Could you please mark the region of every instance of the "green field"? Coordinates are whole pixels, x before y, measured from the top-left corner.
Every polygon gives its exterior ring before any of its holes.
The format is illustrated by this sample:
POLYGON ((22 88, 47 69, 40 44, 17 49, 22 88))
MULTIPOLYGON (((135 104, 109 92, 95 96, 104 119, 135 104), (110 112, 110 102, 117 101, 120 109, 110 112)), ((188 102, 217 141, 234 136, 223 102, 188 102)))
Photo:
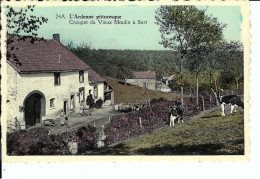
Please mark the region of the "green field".
POLYGON ((185 123, 177 124, 173 127, 165 127, 148 134, 140 136, 136 138, 114 146, 112 146, 100 153, 112 155, 116 154, 129 155, 244 155, 244 130, 243 113, 239 112, 222 117, 220 111, 221 110, 211 110, 194 117, 185 123))

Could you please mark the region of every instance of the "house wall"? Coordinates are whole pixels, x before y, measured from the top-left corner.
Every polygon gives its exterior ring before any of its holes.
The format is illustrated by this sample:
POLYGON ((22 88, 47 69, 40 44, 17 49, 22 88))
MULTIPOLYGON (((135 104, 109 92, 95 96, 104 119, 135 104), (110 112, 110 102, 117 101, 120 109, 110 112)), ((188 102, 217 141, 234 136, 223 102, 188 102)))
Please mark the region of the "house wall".
POLYGON ((132 84, 142 87, 144 87, 144 83, 146 83, 146 88, 153 90, 156 90, 156 79, 126 79, 126 82, 132 84))
POLYGON ((95 100, 95 101, 99 99, 100 97, 104 102, 104 82, 100 82, 98 83, 92 84, 90 85, 91 93, 93 97, 95 100), (94 86, 97 85, 98 93, 98 97, 96 98, 94 98, 94 86))
POLYGON ((7 115, 8 122, 14 122, 14 119, 16 116, 19 122, 24 123, 24 112, 19 110, 19 106, 24 106, 25 98, 32 92, 37 90, 41 92, 45 96, 46 102, 45 107, 46 111, 45 116, 42 116, 42 120, 49 118, 55 118, 59 116, 61 111, 63 107, 64 100, 67 100, 68 108, 68 113, 70 110, 70 95, 74 95, 74 101, 75 107, 73 113, 78 113, 80 109, 79 96, 76 94, 79 92, 79 88, 84 87, 85 89, 85 100, 87 95, 90 88, 88 81, 88 74, 86 70, 84 73, 84 82, 82 83, 79 82, 79 72, 68 72, 60 73, 61 85, 54 85, 54 73, 48 73, 26 74, 19 74, 14 68, 7 64, 7 82, 8 88, 7 97, 8 103, 7 101, 8 117, 7 115), (55 98, 55 105, 52 109, 50 106, 50 99, 55 98))

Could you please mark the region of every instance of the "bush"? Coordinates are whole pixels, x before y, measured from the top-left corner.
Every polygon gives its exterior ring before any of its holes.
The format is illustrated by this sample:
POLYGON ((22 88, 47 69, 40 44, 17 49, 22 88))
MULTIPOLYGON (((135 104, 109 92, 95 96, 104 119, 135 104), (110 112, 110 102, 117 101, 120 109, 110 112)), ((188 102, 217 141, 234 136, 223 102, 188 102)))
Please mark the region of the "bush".
POLYGON ((168 121, 168 114, 170 110, 170 106, 172 106, 172 101, 162 101, 150 105, 141 109, 141 110, 134 113, 131 113, 120 116, 112 120, 112 122, 108 125, 107 126, 104 131, 106 136, 105 144, 107 145, 124 140, 128 139, 129 138, 137 136, 153 131, 153 130, 166 125, 168 121), (142 121, 142 127, 140 126, 139 117, 141 117, 142 121))
MULTIPOLYGON (((161 99, 157 100, 152 100, 151 105, 143 108, 141 110, 134 113, 125 114, 125 115, 114 118, 106 127, 104 131, 106 136, 105 143, 107 146, 113 143, 118 142, 147 133, 164 126, 169 124, 169 117, 170 107, 174 105, 174 102, 161 99), (141 117, 142 121, 142 127, 140 126, 139 117, 141 117)), ((191 97, 189 98, 184 98, 184 106, 183 104, 184 111, 183 115, 184 119, 186 119, 197 114, 203 110, 202 103, 202 97, 199 98, 199 105, 197 108, 196 102, 196 98, 191 97)), ((215 98, 211 96, 204 96, 204 106, 206 110, 212 107, 216 104, 215 98)))
POLYGON ((70 154, 70 152, 67 144, 76 138, 78 145, 78 153, 83 153, 88 150, 92 150, 96 148, 96 144, 98 139, 98 136, 96 132, 96 128, 89 126, 85 127, 80 127, 77 131, 71 132, 66 132, 61 134, 55 135, 48 135, 48 130, 45 128, 37 128, 29 130, 16 131, 7 135, 7 154, 10 155, 66 155, 70 154))
POLYGON ((96 101, 95 106, 97 108, 101 108, 103 103, 103 100, 100 98, 96 101))
POLYGON ((82 127, 77 130, 76 135, 78 139, 78 153, 83 153, 89 150, 92 150, 96 148, 96 145, 98 140, 98 136, 96 130, 97 129, 88 125, 87 127, 82 127))
POLYGON ((152 104, 159 102, 166 101, 166 99, 162 97, 158 98, 160 99, 153 99, 149 102, 152 104))
POLYGON ((26 131, 25 130, 21 131, 17 131, 13 133, 9 134, 7 134, 7 154, 10 155, 62 155, 69 154, 69 151, 66 143, 63 139, 58 136, 48 136, 48 130, 43 128, 36 128, 38 129, 33 129, 26 131))

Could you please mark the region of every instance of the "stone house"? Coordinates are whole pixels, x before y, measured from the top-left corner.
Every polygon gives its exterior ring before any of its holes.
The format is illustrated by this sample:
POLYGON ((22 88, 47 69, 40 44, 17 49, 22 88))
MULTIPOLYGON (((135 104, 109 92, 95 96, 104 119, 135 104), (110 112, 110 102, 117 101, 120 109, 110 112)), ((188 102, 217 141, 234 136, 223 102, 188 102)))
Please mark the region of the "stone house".
POLYGON ((147 88, 151 90, 156 90, 156 76, 155 72, 151 71, 140 71, 136 72, 133 72, 133 74, 131 78, 129 78, 125 79, 126 83, 128 83, 136 85, 142 87, 147 88))
POLYGON ((90 95, 91 93, 95 101, 99 99, 102 99, 104 103, 104 105, 109 105, 114 104, 114 92, 112 87, 107 83, 103 77, 92 69, 89 69, 88 72, 88 77, 90 86, 89 93, 90 95))
POLYGON ((174 79, 174 75, 170 75, 172 76, 166 76, 162 77, 162 82, 168 86, 168 85, 172 84, 172 83, 174 79))
POLYGON ((104 98, 104 89, 103 85, 104 81, 100 82, 96 88, 91 85, 93 81, 89 81, 89 71, 91 71, 90 67, 60 43, 58 34, 54 34, 54 39, 49 40, 43 39, 38 39, 32 43, 29 38, 25 38, 22 40, 14 38, 10 44, 8 44, 7 50, 9 53, 7 63, 7 99, 6 103, 7 109, 7 119, 11 126, 15 121, 15 117, 24 126, 32 126, 46 119, 54 119, 60 116, 62 109, 66 115, 80 112, 80 105, 81 101, 86 101, 86 97, 90 90, 97 91, 97 98, 104 98))

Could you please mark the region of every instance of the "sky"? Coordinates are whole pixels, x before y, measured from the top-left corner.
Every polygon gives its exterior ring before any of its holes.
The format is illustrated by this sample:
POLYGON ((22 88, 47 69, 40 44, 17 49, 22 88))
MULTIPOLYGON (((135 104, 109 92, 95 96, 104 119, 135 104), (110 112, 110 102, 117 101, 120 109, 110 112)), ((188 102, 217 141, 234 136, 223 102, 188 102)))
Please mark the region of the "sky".
MULTIPOLYGON (((104 7, 98 6, 92 6, 56 7, 36 7, 34 13, 40 16, 48 18, 48 23, 41 26, 38 32, 39 36, 51 39, 53 34, 59 33, 61 40, 64 44, 72 40, 74 44, 78 45, 83 43, 91 45, 91 48, 100 49, 128 49, 151 50, 161 50, 166 49, 158 43, 161 39, 159 30, 159 26, 155 24, 155 10, 159 8, 159 6, 139 6, 133 5, 131 6, 104 7), (131 24, 109 24, 101 25, 95 18, 100 15, 111 16, 121 16, 122 20, 130 21, 131 24), (95 24, 73 24, 71 20, 82 21, 82 19, 70 19, 71 14, 90 16, 94 16, 95 24), (148 22, 145 24, 132 24, 133 20, 137 23, 139 20, 148 22), (57 18, 57 14, 62 15, 63 13, 65 18, 57 18)), ((240 6, 208 6, 207 13, 213 15, 213 17, 217 17, 220 22, 227 24, 227 26, 224 31, 224 36, 227 41, 236 40, 240 40, 240 27, 242 20, 240 10, 240 6)), ((205 6, 196 6, 199 8, 205 8, 205 6)))

